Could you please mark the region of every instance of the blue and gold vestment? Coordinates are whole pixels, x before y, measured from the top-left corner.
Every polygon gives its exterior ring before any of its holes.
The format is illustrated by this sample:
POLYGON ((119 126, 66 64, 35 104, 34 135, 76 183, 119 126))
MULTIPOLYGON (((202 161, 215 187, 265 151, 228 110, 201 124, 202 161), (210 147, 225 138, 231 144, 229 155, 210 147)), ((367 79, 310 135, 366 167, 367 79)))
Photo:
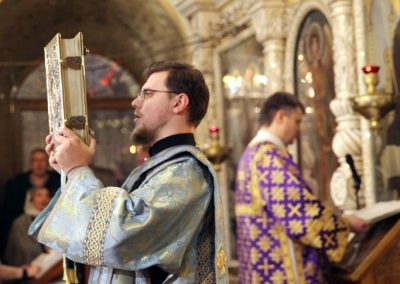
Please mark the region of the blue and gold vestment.
POLYGON ((302 177, 299 168, 285 148, 281 148, 267 141, 252 141, 248 146, 242 156, 238 167, 236 189, 236 204, 237 238, 239 265, 239 276, 241 284, 273 283, 325 283, 327 279, 327 260, 338 261, 342 258, 346 246, 349 229, 347 222, 342 218, 335 215, 331 209, 322 205, 320 201, 316 198, 302 177))
POLYGON ((148 267, 157 266, 169 274, 164 283, 227 283, 227 267, 223 237, 223 223, 222 208, 214 171, 202 152, 192 146, 186 145, 169 148, 150 158, 141 166, 133 171, 121 188, 115 187, 103 187, 100 181, 96 179, 89 168, 81 168, 72 174, 63 191, 58 193, 49 206, 37 219, 31 227, 30 233, 37 233, 40 242, 63 253, 74 261, 92 265, 89 283, 111 283, 115 284, 136 283, 150 283, 148 267))

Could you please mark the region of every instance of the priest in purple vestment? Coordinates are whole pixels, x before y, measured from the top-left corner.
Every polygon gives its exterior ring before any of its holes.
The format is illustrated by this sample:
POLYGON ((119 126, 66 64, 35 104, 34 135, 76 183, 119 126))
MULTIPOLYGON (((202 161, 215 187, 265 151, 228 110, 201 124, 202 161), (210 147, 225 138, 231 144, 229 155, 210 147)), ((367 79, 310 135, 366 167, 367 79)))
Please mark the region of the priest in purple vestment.
POLYGON ((349 231, 362 232, 367 226, 367 222, 354 216, 339 216, 335 214, 333 209, 325 206, 318 200, 302 177, 299 166, 294 162, 286 147, 299 135, 301 121, 304 111, 304 107, 295 96, 287 93, 279 92, 272 95, 264 102, 259 119, 261 126, 258 133, 249 144, 241 157, 238 167, 236 186, 236 209, 238 258, 239 262, 239 279, 241 284, 272 283, 329 283, 329 261, 337 262, 341 259, 345 250, 349 231))

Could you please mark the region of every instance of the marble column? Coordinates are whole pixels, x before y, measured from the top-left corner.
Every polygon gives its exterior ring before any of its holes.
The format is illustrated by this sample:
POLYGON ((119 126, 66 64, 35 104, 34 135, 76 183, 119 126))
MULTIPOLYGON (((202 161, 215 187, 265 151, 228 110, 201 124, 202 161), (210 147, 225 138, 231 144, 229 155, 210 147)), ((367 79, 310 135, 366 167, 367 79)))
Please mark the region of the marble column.
POLYGON ((284 62, 285 40, 286 31, 285 20, 285 6, 284 1, 278 0, 269 1, 261 0, 253 0, 248 2, 248 9, 253 28, 254 28, 257 41, 263 45, 264 63, 264 74, 268 80, 266 88, 267 92, 266 96, 267 96, 277 91, 284 91, 284 62))
MULTIPOLYGON (((368 206, 374 204, 376 201, 377 185, 377 180, 376 165, 378 161, 376 153, 379 152, 381 141, 380 136, 375 134, 370 127, 369 121, 364 118, 361 119, 362 141, 362 155, 363 169, 364 183, 365 205, 368 206)), ((367 39, 364 4, 364 0, 355 0, 353 8, 354 10, 354 19, 356 43, 357 65, 358 74, 362 74, 361 71, 362 67, 368 64, 367 58, 369 45, 367 39)), ((364 94, 367 92, 363 74, 359 76, 357 81, 359 94, 364 94)))
POLYGON ((354 210, 356 207, 355 197, 351 172, 345 160, 345 155, 350 154, 353 158, 355 166, 363 180, 360 194, 359 195, 361 204, 365 203, 363 191, 364 193, 366 182, 363 176, 362 155, 362 133, 360 127, 360 116, 353 111, 352 106, 352 98, 358 95, 357 80, 357 70, 356 49, 353 10, 353 1, 349 0, 333 0, 328 1, 331 12, 331 19, 333 35, 333 44, 335 84, 336 98, 331 102, 330 107, 336 118, 337 127, 332 146, 334 152, 338 158, 340 165, 335 171, 331 180, 331 195, 336 205, 345 210, 354 210))
MULTIPOLYGON (((213 25, 217 18, 217 13, 214 4, 212 0, 204 0, 200 1, 192 0, 182 0, 175 4, 177 9, 187 20, 190 26, 190 32, 188 39, 190 45, 189 47, 191 54, 192 64, 202 72, 210 91, 210 99, 208 111, 206 117, 196 130, 196 139, 200 145, 204 145, 207 141, 209 134, 208 129, 211 124, 218 124, 223 121, 223 117, 218 117, 217 114, 216 107, 218 98, 215 97, 213 63, 214 38, 212 29, 213 25)), ((218 125, 222 128, 223 128, 223 125, 218 125)))
MULTIPOLYGON (((223 95, 219 96, 216 95, 213 62, 214 51, 217 39, 215 35, 215 27, 219 17, 213 0, 183 0, 175 4, 178 11, 188 20, 190 27, 189 41, 191 44, 190 49, 192 53, 192 62, 203 74, 210 91, 210 98, 208 111, 206 117, 196 130, 196 139, 201 147, 210 143, 209 136, 209 126, 214 124, 219 126, 220 130, 220 142, 224 145, 224 128, 223 95)), ((229 198, 227 179, 226 165, 223 165, 221 170, 217 172, 217 181, 220 190, 223 206, 225 229, 224 234, 228 250, 227 255, 231 260, 230 239, 230 231, 229 206, 228 202, 229 198)))

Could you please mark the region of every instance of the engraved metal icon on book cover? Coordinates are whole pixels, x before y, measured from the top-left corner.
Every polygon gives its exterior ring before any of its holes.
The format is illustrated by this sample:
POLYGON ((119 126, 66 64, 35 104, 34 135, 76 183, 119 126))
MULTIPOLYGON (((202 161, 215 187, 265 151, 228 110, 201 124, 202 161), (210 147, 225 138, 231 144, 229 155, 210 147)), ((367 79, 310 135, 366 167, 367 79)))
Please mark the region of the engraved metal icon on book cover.
POLYGON ((89 144, 89 131, 87 111, 87 105, 85 81, 85 68, 84 61, 85 49, 83 45, 83 36, 80 32, 73 38, 67 39, 62 37, 59 33, 50 41, 44 49, 45 56, 46 78, 48 107, 49 125, 50 134, 54 136, 58 133, 59 129, 65 126, 72 130, 87 144, 89 144))

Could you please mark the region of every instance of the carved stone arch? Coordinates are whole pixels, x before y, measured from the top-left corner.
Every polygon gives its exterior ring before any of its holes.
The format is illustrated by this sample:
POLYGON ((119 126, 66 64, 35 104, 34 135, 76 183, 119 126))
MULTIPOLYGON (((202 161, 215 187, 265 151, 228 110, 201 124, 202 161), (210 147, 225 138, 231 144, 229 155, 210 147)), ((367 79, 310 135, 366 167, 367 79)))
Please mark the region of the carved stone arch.
POLYGON ((193 33, 193 30, 188 20, 177 8, 177 7, 170 3, 172 2, 168 0, 158 0, 159 4, 163 7, 164 11, 168 14, 176 25, 182 37, 187 50, 188 50, 189 54, 193 54, 193 45, 190 44, 190 38, 193 33))
POLYGON ((332 28, 332 21, 331 12, 327 4, 320 2, 315 2, 307 1, 309 2, 302 3, 297 9, 292 17, 290 17, 291 24, 288 28, 288 34, 286 42, 285 51, 285 65, 284 69, 285 79, 285 90, 289 92, 294 93, 294 58, 296 50, 296 45, 299 31, 305 19, 310 12, 314 10, 318 10, 324 15, 328 22, 332 28))
MULTIPOLYGON (((161 0, 153 1, 130 0, 126 1, 113 0, 107 1, 57 1, 45 0, 29 1, 21 5, 13 1, 0 1, 0 57, 4 61, 0 68, 0 128, 7 134, 0 144, 0 155, 5 158, 4 165, 0 165, 0 188, 4 181, 16 173, 22 170, 22 151, 19 145, 15 146, 20 139, 21 131, 12 124, 13 117, 18 117, 10 113, 20 110, 13 107, 26 102, 19 100, 15 103, 14 91, 43 59, 43 47, 56 33, 60 33, 65 38, 71 38, 79 31, 83 32, 85 46, 94 54, 99 54, 115 62, 129 72, 139 85, 143 83, 145 79, 143 71, 151 62, 161 60, 183 60, 188 61, 192 58, 193 48, 190 44, 191 38, 190 30, 178 10, 174 1, 161 0)), ((41 98, 39 103, 31 104, 27 102, 24 107, 45 109, 45 100, 41 98)))

